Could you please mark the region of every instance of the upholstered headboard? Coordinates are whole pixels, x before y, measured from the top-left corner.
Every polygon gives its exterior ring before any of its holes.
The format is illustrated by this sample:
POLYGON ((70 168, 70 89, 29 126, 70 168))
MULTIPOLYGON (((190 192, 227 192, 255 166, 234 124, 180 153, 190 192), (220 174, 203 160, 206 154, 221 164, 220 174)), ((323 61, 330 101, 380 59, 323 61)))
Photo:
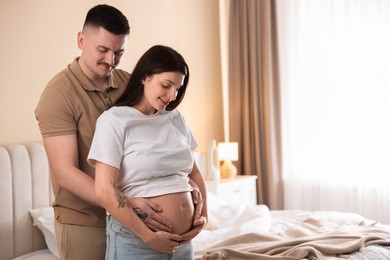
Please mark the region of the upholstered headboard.
POLYGON ((29 210, 44 207, 50 206, 53 199, 53 195, 50 182, 50 172, 47 157, 42 143, 28 143, 26 144, 13 144, 0 146, 0 249, 0 259, 9 259, 41 249, 46 248, 45 241, 41 232, 33 225, 29 210))

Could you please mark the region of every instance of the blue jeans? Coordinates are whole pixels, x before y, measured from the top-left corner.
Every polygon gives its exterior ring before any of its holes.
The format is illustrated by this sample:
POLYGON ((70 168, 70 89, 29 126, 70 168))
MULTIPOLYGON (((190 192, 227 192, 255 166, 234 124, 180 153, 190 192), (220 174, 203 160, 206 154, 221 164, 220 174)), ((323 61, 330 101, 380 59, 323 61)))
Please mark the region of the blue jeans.
POLYGON ((124 226, 117 221, 111 216, 107 216, 107 222, 106 231, 107 235, 106 260, 110 260, 147 259, 152 260, 156 259, 160 260, 193 260, 194 258, 193 248, 191 242, 185 244, 178 248, 174 254, 163 253, 154 251, 137 236, 124 226))

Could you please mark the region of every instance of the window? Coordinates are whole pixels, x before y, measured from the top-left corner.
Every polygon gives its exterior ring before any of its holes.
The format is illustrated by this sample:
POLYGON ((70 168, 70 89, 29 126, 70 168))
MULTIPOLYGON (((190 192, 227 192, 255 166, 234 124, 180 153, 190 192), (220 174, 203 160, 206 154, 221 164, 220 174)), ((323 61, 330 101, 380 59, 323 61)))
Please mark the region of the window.
MULTIPOLYGON (((279 1, 278 6, 280 33, 283 96, 284 150, 284 171, 286 180, 308 180, 325 185, 345 185, 349 187, 384 188, 390 179, 390 26, 390 0, 297 0, 295 1, 279 1)), ((292 205, 291 190, 286 189, 287 207, 297 207, 297 204, 292 205)), ((383 200, 389 202, 390 194, 387 192, 383 200)), ((313 201, 313 205, 322 205, 313 201)), ((347 205, 339 207, 345 209, 347 205)))

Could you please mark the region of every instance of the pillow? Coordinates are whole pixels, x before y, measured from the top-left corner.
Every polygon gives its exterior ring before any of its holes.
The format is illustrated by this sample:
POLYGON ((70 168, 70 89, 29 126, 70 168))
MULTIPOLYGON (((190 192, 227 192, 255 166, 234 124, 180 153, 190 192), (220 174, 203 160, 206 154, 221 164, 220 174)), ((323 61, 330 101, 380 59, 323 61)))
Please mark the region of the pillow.
POLYGON ((206 230, 214 230, 219 228, 218 222, 217 221, 213 214, 210 212, 208 212, 208 221, 205 227, 203 228, 206 230))
POLYGON ((13 260, 58 260, 58 258, 53 255, 50 251, 48 248, 36 251, 29 253, 23 255, 12 259, 13 260))
POLYGON ((33 225, 37 226, 39 229, 43 234, 48 248, 52 254, 59 258, 59 252, 58 248, 55 234, 54 221, 54 211, 52 207, 45 207, 43 208, 32 209, 30 210, 30 214, 32 217, 33 221, 33 225))
POLYGON ((209 191, 207 191, 207 204, 208 210, 212 210, 220 208, 220 207, 225 205, 228 204, 216 195, 213 193, 209 191))
POLYGON ((243 204, 229 204, 221 199, 216 195, 209 191, 207 191, 207 202, 209 222, 204 229, 211 231, 222 228, 230 227, 235 225, 242 226, 244 222, 249 223, 249 220, 253 222, 258 221, 259 223, 257 227, 259 231, 268 232, 271 226, 271 214, 268 206, 263 204, 254 206, 250 206, 243 204))
POLYGON ((213 215, 215 215, 215 211, 219 211, 218 210, 221 206, 226 205, 226 202, 225 202, 219 198, 214 194, 211 192, 207 191, 207 197, 208 217, 208 221, 205 227, 203 228, 206 230, 214 230, 219 228, 220 227, 216 217, 213 215))

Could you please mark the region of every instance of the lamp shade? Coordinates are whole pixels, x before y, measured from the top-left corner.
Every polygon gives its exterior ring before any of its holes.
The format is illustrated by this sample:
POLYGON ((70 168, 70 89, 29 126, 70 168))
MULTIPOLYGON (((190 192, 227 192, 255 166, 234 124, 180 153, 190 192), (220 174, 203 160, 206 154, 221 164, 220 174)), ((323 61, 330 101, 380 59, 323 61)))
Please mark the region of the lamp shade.
POLYGON ((220 161, 224 161, 226 160, 233 161, 237 161, 238 159, 238 143, 236 142, 221 142, 219 143, 218 144, 218 156, 220 161))

